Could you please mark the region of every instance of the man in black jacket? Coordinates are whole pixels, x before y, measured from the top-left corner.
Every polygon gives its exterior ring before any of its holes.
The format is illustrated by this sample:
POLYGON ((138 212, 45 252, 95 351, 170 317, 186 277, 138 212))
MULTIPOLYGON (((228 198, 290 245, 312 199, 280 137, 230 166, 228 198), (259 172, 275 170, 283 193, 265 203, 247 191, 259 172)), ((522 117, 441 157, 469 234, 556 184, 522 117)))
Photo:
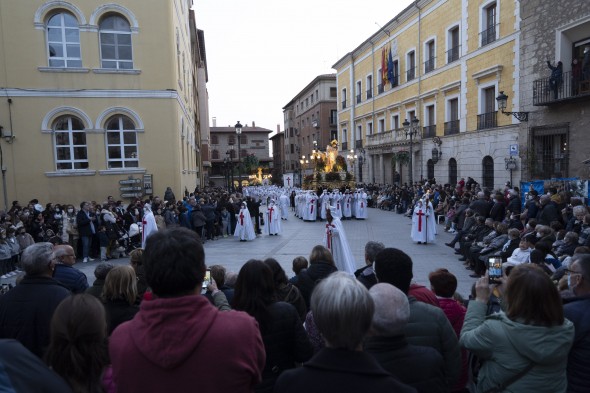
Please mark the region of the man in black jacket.
POLYGON ((252 197, 248 196, 250 197, 247 197, 247 207, 251 217, 255 219, 255 231, 257 235, 263 234, 262 233, 260 227, 260 209, 261 201, 254 201, 252 197))
POLYGON ((537 218, 538 224, 543 225, 549 226, 553 221, 561 222, 561 217, 556 203, 552 201, 550 196, 545 194, 540 197, 540 203, 541 207, 538 213, 537 218))
POLYGON ((43 242, 34 244, 26 248, 22 255, 21 261, 26 275, 18 285, 0 298, 0 338, 13 338, 19 341, 32 352, 42 358, 45 350, 50 340, 50 322, 55 309, 62 300, 70 295, 70 291, 51 277, 55 268, 55 257, 52 243, 43 242))

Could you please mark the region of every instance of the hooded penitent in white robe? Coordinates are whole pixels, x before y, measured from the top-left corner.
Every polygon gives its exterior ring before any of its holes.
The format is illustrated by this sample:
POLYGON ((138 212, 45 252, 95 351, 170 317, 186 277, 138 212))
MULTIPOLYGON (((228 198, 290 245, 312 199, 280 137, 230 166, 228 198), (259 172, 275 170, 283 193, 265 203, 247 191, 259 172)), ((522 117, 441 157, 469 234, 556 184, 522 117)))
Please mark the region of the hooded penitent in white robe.
POLYGON ((253 224, 248 210, 246 206, 243 204, 240 210, 237 215, 237 222, 235 230, 234 236, 237 237, 241 240, 254 240, 256 237, 253 224))
POLYGON ((364 191, 360 191, 358 195, 358 197, 356 205, 356 218, 359 219, 365 219, 368 217, 367 204, 367 195, 364 191))
POLYGON ((353 275, 356 270, 356 264, 347 240, 345 231, 339 218, 334 217, 331 223, 327 223, 324 235, 324 240, 323 245, 330 250, 334 259, 336 266, 339 271, 343 271, 353 275))
POLYGON ((290 204, 289 197, 285 194, 284 193, 280 196, 279 201, 280 208, 281 214, 281 219, 287 220, 288 216, 289 202, 290 204))
POLYGON ((266 225, 268 229, 268 235, 277 235, 281 233, 281 216, 279 207, 275 205, 274 201, 271 201, 268 206, 267 211, 267 220, 266 225))
POLYGON ((428 221, 432 220, 434 216, 431 215, 423 204, 422 201, 418 201, 413 211, 412 220, 412 224, 411 237, 413 241, 422 243, 426 243, 434 241, 434 230, 430 228, 427 222, 428 221))
POLYGON ((146 205, 144 215, 142 219, 142 248, 146 249, 145 248, 145 243, 147 238, 153 233, 158 231, 154 215, 151 210, 149 206, 146 205))
POLYGON ((343 195, 343 197, 341 202, 342 204, 342 216, 345 218, 350 219, 352 216, 352 195, 348 192, 343 195))

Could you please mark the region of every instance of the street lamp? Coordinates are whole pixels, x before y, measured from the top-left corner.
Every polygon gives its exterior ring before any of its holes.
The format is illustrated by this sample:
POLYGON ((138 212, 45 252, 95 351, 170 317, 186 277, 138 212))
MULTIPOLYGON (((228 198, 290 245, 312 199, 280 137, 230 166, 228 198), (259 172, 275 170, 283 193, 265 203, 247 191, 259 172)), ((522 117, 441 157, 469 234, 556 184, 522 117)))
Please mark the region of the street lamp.
POLYGON ((410 187, 413 187, 413 138, 417 135, 420 125, 419 120, 415 117, 411 120, 411 124, 407 119, 402 123, 406 136, 406 140, 409 136, 410 142, 409 169, 409 179, 410 187))
POLYGON ((235 130, 237 135, 238 141, 238 178, 239 184, 238 188, 239 190, 242 184, 241 181, 241 140, 242 126, 240 122, 241 121, 238 121, 235 126, 235 130))
POLYGON ((517 160, 513 157, 508 157, 510 158, 505 158, 505 164, 506 170, 509 170, 510 172, 510 184, 514 183, 513 182, 513 170, 516 170, 517 168, 517 160))
POLYGON ((498 101, 498 106, 501 110, 501 112, 507 116, 513 115, 516 119, 522 122, 528 122, 528 116, 529 112, 505 112, 505 110, 507 106, 507 102, 508 96, 503 93, 505 92, 501 91, 500 90, 500 94, 496 97, 497 103, 498 101))
POLYGON ((355 154, 353 149, 351 149, 349 154, 347 154, 347 161, 349 161, 352 167, 352 172, 354 176, 355 170, 354 166, 356 161, 358 158, 359 157, 355 154))

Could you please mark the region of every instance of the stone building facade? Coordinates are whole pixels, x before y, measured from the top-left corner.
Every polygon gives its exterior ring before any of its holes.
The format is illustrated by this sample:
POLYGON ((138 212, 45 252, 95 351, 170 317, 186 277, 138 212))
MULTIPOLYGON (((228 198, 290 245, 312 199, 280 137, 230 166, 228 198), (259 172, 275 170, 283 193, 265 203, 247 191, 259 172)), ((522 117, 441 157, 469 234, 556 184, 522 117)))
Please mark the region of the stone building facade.
POLYGON ((529 122, 521 124, 520 135, 521 146, 520 150, 524 172, 523 176, 527 179, 543 179, 577 177, 584 179, 590 178, 589 166, 586 161, 590 159, 590 137, 588 133, 590 129, 590 2, 583 0, 566 0, 558 2, 547 0, 531 0, 521 3, 521 55, 520 59, 521 75, 521 94, 520 99, 523 110, 529 112, 529 122), (551 70, 547 64, 548 59, 554 67, 559 60, 563 63, 563 76, 555 92, 550 81, 551 70), (586 61, 587 70, 584 74, 584 50, 587 50, 586 61))
POLYGON ((284 153, 284 173, 292 173, 311 168, 309 161, 314 150, 325 150, 330 141, 337 139, 337 103, 336 76, 332 74, 318 75, 287 104, 283 107, 284 119, 285 146, 284 153), (304 161, 302 169, 301 165, 302 156, 304 161), (306 159, 309 164, 304 164, 306 159))
POLYGON ((256 126, 254 121, 250 127, 247 123, 243 126, 239 141, 236 132, 236 128, 232 126, 222 127, 218 127, 215 122, 210 128, 211 164, 211 172, 208 185, 213 185, 222 187, 227 186, 229 180, 229 188, 237 188, 239 184, 246 187, 249 183, 249 176, 253 173, 246 173, 244 166, 238 171, 238 162, 244 162, 245 157, 252 154, 256 156, 261 166, 269 167, 272 160, 270 156, 269 139, 269 135, 272 130, 256 126))
POLYGON ((488 188, 500 188, 512 175, 515 182, 520 179, 520 170, 506 171, 506 161, 510 156, 510 149, 519 144, 519 121, 512 116, 504 116, 499 109, 496 98, 502 90, 508 97, 508 108, 517 112, 519 104, 520 82, 520 4, 511 0, 420 0, 413 3, 349 53, 332 65, 337 72, 338 96, 338 133, 344 155, 353 152, 363 157, 362 170, 366 175, 364 182, 393 183, 399 172, 401 184, 422 179, 436 178, 437 182, 454 184, 462 177, 471 177, 488 188), (407 121, 411 125, 407 133, 402 125, 407 121))

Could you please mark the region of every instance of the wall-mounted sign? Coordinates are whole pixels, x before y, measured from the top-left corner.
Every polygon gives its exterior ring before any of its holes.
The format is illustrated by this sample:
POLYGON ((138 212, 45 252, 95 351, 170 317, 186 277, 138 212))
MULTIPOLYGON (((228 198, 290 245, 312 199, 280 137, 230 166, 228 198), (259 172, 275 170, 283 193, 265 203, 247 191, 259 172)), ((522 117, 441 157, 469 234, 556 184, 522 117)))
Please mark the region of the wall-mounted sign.
POLYGON ((151 174, 145 174, 143 175, 144 193, 146 195, 152 195, 153 193, 153 187, 152 183, 153 179, 153 175, 151 174))
POLYGON ((132 186, 128 187, 120 187, 119 190, 123 192, 132 191, 142 191, 142 187, 140 186, 132 186))
POLYGON ((137 178, 138 179, 132 178, 130 178, 126 180, 121 180, 120 179, 119 184, 123 185, 132 184, 137 184, 141 182, 141 179, 137 178))
POLYGON ((138 192, 136 193, 123 193, 119 195, 123 198, 140 198, 142 195, 142 193, 138 192))

